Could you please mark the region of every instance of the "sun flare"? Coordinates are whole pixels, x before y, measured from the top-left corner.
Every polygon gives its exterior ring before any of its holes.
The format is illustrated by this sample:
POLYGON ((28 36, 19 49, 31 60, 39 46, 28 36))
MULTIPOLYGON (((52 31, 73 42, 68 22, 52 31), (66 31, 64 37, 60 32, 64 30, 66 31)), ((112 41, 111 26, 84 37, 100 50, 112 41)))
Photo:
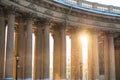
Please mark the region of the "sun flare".
POLYGON ((82 35, 81 37, 82 49, 83 61, 87 60, 88 52, 88 39, 87 35, 82 35))
POLYGON ((82 57, 83 71, 83 80, 87 80, 88 73, 87 75, 88 67, 88 36, 86 35, 82 35, 80 38, 82 46, 82 57))

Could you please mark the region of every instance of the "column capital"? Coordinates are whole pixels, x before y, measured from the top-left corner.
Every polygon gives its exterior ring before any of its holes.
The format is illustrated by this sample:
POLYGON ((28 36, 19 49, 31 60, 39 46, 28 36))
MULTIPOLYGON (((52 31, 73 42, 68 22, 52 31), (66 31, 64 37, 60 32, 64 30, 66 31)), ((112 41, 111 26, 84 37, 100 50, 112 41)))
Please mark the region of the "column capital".
POLYGON ((34 23, 36 27, 42 28, 44 24, 43 25, 43 21, 39 19, 40 20, 36 20, 34 23))
POLYGON ((119 48, 120 46, 120 38, 116 38, 115 41, 115 48, 119 48))
POLYGON ((42 25, 41 21, 35 21, 34 23, 35 27, 33 29, 35 30, 33 30, 35 34, 39 33, 39 31, 43 30, 43 23, 42 25))
POLYGON ((33 27, 32 30, 32 32, 36 35, 38 31, 37 27, 33 27))
POLYGON ((60 32, 62 31, 66 31, 66 25, 63 23, 54 23, 52 27, 53 31, 57 31, 56 30, 60 32))
POLYGON ((14 28, 16 34, 17 32, 18 34, 18 26, 16 24, 14 28))
POLYGON ((96 34, 100 32, 101 30, 97 28, 95 28, 91 30, 93 34, 96 34))
POLYGON ((10 6, 8 6, 7 9, 8 14, 14 14, 14 16, 18 8, 12 5, 10 6))
POLYGON ((18 17, 16 18, 19 23, 24 23, 25 21, 25 20, 21 14, 20 16, 16 16, 18 17))
POLYGON ((50 18, 46 18, 42 20, 45 20, 43 21, 44 25, 50 25, 53 21, 54 20, 50 18))
POLYGON ((106 34, 110 37, 114 37, 115 31, 111 30, 107 31, 105 31, 105 35, 106 34))
POLYGON ((29 12, 28 13, 24 13, 23 16, 25 20, 27 20, 34 19, 37 14, 29 12))

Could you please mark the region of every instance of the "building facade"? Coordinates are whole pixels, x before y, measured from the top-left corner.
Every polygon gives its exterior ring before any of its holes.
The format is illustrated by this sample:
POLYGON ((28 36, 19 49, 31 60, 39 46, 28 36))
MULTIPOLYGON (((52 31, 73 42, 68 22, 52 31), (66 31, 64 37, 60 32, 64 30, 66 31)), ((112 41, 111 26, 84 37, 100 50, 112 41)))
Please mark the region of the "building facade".
POLYGON ((81 45, 79 42, 79 37, 82 33, 86 33, 89 35, 88 54, 88 80, 99 80, 103 77, 106 80, 120 80, 120 68, 119 70, 120 62, 120 38, 119 40, 120 34, 120 8, 116 7, 100 5, 82 1, 83 0, 78 0, 78 2, 73 1, 72 6, 68 5, 69 1, 65 4, 64 2, 68 0, 57 0, 61 3, 56 2, 56 0, 0 0, 0 79, 11 80, 19 79, 32 80, 50 80, 50 72, 49 68, 50 64, 49 59, 50 53, 49 55, 50 50, 49 41, 49 33, 51 33, 53 37, 54 41, 53 62, 53 80, 67 79, 66 76, 66 35, 70 36, 71 42, 71 51, 70 80, 82 80, 82 69, 83 71, 81 45), (32 57, 33 59, 32 50, 32 36, 33 32, 35 36, 34 61, 34 68, 33 70, 32 57), (75 5, 84 5, 81 8, 75 5))

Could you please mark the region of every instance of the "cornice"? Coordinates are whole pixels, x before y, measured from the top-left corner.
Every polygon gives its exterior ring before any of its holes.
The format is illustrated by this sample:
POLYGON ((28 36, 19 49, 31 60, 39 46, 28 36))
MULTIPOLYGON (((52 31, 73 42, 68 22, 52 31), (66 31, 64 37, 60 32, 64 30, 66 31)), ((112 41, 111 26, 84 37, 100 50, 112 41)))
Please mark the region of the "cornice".
MULTIPOLYGON (((94 13, 81 10, 79 10, 72 8, 72 10, 69 15, 75 16, 76 17, 80 17, 88 19, 98 20, 99 21, 103 21, 104 20, 106 22, 111 22, 112 21, 114 23, 120 22, 120 19, 119 19, 115 17, 107 16, 99 14, 96 14, 94 13)), ((30 1, 30 2, 35 4, 39 6, 45 7, 51 10, 59 12, 65 14, 63 15, 67 15, 70 9, 71 8, 66 6, 66 8, 64 5, 55 3, 53 2, 47 1, 43 1, 35 0, 37 1, 31 0, 27 0, 25 1, 30 1), (61 5, 63 6, 60 6, 61 5)))

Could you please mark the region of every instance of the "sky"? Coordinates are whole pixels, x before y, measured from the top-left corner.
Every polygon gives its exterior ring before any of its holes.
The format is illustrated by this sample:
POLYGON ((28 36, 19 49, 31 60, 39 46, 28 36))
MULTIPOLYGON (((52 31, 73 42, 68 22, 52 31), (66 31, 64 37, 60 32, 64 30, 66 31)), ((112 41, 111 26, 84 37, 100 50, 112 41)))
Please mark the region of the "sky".
POLYGON ((97 2, 102 4, 111 5, 117 6, 120 7, 120 0, 87 0, 85 1, 97 2))

